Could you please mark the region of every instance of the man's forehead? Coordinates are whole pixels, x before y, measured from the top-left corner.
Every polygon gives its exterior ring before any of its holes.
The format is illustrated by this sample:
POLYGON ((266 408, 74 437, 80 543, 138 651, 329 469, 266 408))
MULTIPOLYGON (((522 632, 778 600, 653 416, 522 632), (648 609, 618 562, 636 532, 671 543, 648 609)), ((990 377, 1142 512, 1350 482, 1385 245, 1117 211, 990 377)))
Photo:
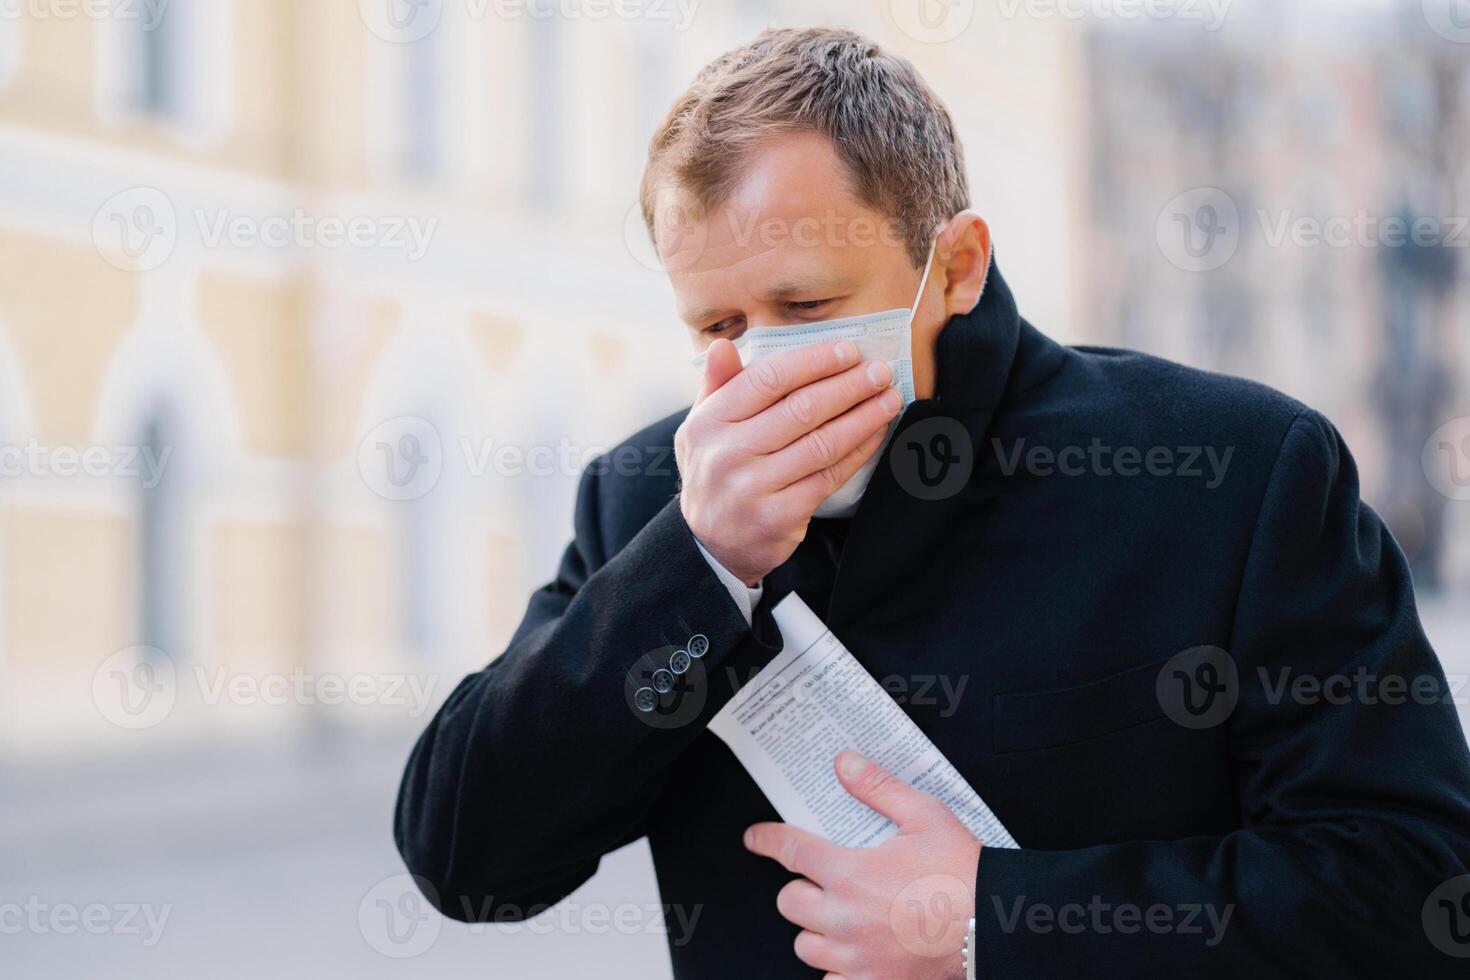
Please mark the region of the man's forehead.
POLYGON ((690 208, 688 195, 674 193, 654 198, 659 241, 666 266, 692 272, 726 269, 773 251, 794 248, 817 250, 895 243, 890 221, 857 197, 847 170, 824 136, 794 133, 753 151, 732 191, 719 203, 706 209, 690 208))

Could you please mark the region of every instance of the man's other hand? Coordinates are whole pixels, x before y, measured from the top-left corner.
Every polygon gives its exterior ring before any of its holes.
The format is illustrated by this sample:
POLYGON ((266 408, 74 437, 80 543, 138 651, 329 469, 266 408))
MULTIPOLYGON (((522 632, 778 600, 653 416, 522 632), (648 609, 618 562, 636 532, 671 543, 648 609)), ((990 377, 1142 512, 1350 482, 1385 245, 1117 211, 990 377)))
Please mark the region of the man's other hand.
POLYGON ((881 448, 887 427, 903 406, 887 363, 863 360, 855 343, 839 341, 786 351, 742 369, 739 353, 730 341, 721 339, 709 347, 704 382, 694 406, 675 436, 675 448, 682 481, 681 510, 692 532, 720 564, 751 586, 789 558, 804 537, 810 520, 819 504, 852 477, 881 448))
POLYGON ((775 860, 798 877, 779 892, 776 903, 782 916, 802 929, 795 943, 796 957, 813 968, 826 971, 828 980, 858 980, 904 978, 915 980, 952 980, 962 975, 961 956, 969 921, 974 914, 974 887, 982 845, 941 801, 910 786, 850 749, 839 756, 835 765, 842 784, 857 799, 895 823, 899 834, 874 848, 843 848, 789 824, 761 823, 746 830, 746 845, 752 852, 775 860))

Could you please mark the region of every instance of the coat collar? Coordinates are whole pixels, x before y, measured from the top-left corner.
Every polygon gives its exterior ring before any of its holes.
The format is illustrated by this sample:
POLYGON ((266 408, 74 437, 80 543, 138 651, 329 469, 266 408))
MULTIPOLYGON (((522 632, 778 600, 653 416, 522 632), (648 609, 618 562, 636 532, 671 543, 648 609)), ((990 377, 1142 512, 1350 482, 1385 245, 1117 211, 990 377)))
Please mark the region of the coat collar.
POLYGON ((926 560, 951 538, 955 521, 971 519, 990 508, 999 490, 977 479, 987 432, 1007 396, 1043 382, 1061 366, 1066 351, 1021 320, 1014 297, 993 260, 981 299, 971 312, 950 318, 936 343, 937 381, 935 398, 917 400, 905 410, 852 520, 833 587, 827 622, 834 630, 872 608, 886 590, 901 584, 904 569, 926 560), (933 494, 915 481, 914 460, 930 450, 965 459, 959 485, 933 494))
POLYGON ((1015 361, 1022 323, 1014 297, 993 256, 980 300, 970 312, 952 317, 942 329, 936 345, 936 398, 943 412, 956 413, 991 410, 998 404, 1015 361))

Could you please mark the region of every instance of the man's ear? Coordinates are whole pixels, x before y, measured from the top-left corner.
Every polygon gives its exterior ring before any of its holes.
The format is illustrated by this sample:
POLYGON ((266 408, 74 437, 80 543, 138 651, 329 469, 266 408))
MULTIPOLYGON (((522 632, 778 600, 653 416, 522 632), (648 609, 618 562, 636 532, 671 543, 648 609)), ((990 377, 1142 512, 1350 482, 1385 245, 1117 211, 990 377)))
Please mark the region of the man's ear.
POLYGON ((992 254, 990 231, 984 219, 971 209, 957 214, 940 229, 936 242, 935 259, 937 269, 943 272, 945 321, 954 316, 970 313, 979 301, 988 275, 992 254))

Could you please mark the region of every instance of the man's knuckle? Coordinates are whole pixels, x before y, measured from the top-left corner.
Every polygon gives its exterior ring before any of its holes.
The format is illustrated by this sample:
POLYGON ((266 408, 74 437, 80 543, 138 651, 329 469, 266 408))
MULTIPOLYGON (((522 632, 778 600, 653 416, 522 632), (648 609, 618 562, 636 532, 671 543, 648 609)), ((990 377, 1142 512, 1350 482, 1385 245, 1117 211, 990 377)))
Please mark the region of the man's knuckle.
POLYGON ((758 392, 764 394, 773 394, 781 389, 783 374, 781 367, 773 360, 765 360, 757 363, 750 368, 752 383, 758 392))
POLYGON ((795 870, 802 866, 805 850, 801 842, 793 837, 787 837, 780 846, 779 851, 781 863, 789 869, 795 870))
POLYGON ((806 446, 811 460, 815 463, 823 466, 835 462, 835 447, 830 433, 824 427, 810 431, 805 437, 806 446))
POLYGON ((804 428, 809 428, 814 420, 815 412, 812 396, 804 389, 799 389, 786 397, 785 402, 785 407, 789 417, 804 428))

